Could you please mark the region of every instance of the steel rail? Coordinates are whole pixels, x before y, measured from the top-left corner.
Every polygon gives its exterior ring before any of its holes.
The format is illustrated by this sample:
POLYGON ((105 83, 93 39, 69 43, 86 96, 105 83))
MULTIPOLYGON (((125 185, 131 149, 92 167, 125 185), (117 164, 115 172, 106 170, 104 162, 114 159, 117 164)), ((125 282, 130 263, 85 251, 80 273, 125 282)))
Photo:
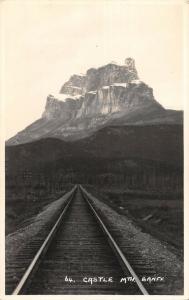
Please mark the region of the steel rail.
POLYGON ((13 292, 12 295, 18 295, 22 293, 26 286, 29 280, 33 274, 34 270, 40 263, 40 259, 44 256, 47 251, 49 247, 51 242, 56 234, 57 231, 60 226, 64 215, 70 205, 71 202, 75 193, 77 187, 75 186, 70 193, 67 200, 68 201, 66 205, 52 228, 41 246, 35 255, 33 259, 16 287, 13 292))
POLYGON ((124 272, 125 272, 125 269, 129 271, 132 276, 135 280, 135 281, 143 295, 149 295, 149 294, 145 288, 141 281, 135 272, 127 259, 109 231, 97 212, 95 208, 91 203, 89 199, 91 198, 89 193, 80 185, 79 186, 79 187, 81 190, 84 198, 88 204, 97 220, 104 233, 107 238, 110 245, 112 249, 118 258, 119 259, 121 260, 121 266, 124 272))

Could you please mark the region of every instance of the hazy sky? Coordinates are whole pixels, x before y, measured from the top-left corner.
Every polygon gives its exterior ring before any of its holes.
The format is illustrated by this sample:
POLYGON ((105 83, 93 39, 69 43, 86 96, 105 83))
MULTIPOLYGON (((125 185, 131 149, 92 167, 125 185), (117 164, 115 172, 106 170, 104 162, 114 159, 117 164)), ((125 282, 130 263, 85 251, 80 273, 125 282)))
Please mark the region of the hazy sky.
POLYGON ((154 89, 155 98, 167 108, 182 109, 182 87, 183 79, 182 56, 183 44, 183 16, 182 5, 174 4, 167 0, 160 3, 156 0, 144 4, 140 1, 119 1, 115 0, 97 1, 42 1, 20 1, 15 0, 3 2, 3 24, 3 62, 4 94, 6 130, 6 138, 10 137, 40 117, 45 107, 46 98, 49 93, 58 92, 62 84, 74 73, 85 73, 88 68, 100 66, 112 61, 123 63, 125 58, 130 56, 134 58, 139 77, 154 89))

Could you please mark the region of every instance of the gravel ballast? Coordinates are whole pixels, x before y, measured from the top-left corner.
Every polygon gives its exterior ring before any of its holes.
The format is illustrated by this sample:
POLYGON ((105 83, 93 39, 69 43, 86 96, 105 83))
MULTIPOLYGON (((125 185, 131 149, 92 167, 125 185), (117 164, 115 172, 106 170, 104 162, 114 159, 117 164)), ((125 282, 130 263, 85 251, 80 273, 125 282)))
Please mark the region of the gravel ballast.
MULTIPOLYGON (((153 276, 158 277, 158 276, 163 277, 163 281, 159 282, 143 282, 148 290, 150 290, 151 294, 158 295, 183 295, 183 272, 184 268, 183 263, 180 258, 173 253, 167 249, 166 245, 161 242, 147 233, 142 231, 133 221, 126 216, 119 214, 107 205, 91 195, 90 193, 87 193, 97 211, 102 217, 106 225, 119 245, 126 257, 128 253, 128 242, 129 246, 136 255, 144 264, 148 265, 153 276)), ((148 272, 144 272, 143 276, 148 277, 148 272)))

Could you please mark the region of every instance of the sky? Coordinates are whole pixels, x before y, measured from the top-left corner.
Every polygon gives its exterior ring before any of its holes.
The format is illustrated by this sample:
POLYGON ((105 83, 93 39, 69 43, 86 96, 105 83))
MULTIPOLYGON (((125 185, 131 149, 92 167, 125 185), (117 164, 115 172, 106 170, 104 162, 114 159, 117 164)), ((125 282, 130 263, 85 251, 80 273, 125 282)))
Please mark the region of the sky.
POLYGON ((142 1, 92 0, 81 1, 73 0, 65 1, 10 0, 2 2, 2 44, 3 96, 6 138, 8 139, 40 117, 44 111, 47 95, 51 93, 58 93, 63 84, 72 74, 83 73, 91 67, 98 67, 113 61, 123 64, 126 57, 134 57, 139 78, 153 88, 155 99, 167 108, 176 109, 183 109, 183 2, 162 1, 154 0, 143 3, 142 1))

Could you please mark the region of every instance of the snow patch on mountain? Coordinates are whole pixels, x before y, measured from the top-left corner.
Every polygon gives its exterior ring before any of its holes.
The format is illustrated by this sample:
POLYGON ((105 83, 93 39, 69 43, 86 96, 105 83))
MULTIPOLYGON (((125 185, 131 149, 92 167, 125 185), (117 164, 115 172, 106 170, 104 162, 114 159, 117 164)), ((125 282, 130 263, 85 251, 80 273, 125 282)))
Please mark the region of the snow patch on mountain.
POLYGON ((68 100, 68 99, 77 100, 82 96, 80 94, 76 95, 73 95, 61 93, 52 93, 54 94, 50 94, 49 97, 50 99, 55 100, 53 99, 64 102, 68 100))

